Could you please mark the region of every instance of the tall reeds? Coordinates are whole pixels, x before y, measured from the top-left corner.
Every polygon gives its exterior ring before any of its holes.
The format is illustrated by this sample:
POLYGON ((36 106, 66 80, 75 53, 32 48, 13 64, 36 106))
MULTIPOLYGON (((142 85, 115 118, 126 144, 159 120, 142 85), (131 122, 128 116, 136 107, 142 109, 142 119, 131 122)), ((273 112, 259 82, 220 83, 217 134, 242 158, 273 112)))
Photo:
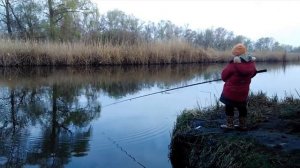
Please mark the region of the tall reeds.
MULTIPOLYGON (((213 49, 205 49, 200 47, 196 47, 182 40, 174 40, 151 42, 142 42, 135 44, 122 43, 122 44, 115 45, 109 42, 104 43, 64 42, 47 42, 25 41, 12 40, 4 39, 0 39, 0 66, 15 66, 38 65, 110 65, 133 64, 167 64, 174 63, 225 62, 231 59, 230 51, 217 51, 213 49)), ((258 53, 257 57, 259 61, 282 61, 283 55, 282 53, 271 53, 258 53)), ((293 56, 293 60, 299 60, 299 55, 297 56, 293 56)), ((287 62, 291 58, 286 55, 287 62)))

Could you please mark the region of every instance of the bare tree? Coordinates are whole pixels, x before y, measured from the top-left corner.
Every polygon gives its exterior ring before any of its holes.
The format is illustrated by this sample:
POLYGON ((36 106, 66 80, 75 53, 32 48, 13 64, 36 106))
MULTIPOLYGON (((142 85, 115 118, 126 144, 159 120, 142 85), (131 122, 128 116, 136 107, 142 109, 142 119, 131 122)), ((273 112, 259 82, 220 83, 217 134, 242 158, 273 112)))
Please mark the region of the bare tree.
POLYGON ((11 9, 10 5, 11 5, 9 0, 1 0, 0 2, 0 6, 3 7, 5 12, 4 13, 0 13, 1 17, 2 15, 1 21, 5 23, 7 28, 7 32, 10 38, 11 36, 12 38, 12 22, 10 9, 11 9))

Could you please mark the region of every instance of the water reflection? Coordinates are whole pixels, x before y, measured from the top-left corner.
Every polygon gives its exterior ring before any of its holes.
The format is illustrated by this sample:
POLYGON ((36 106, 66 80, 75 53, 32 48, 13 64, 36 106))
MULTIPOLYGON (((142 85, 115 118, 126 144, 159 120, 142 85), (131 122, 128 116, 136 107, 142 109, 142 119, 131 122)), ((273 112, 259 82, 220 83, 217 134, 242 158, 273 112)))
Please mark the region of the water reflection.
POLYGON ((18 85, 31 87, 35 87, 49 86, 49 84, 59 83, 61 85, 72 85, 76 84, 76 86, 84 88, 90 86, 93 92, 101 91, 111 97, 116 98, 121 98, 131 94, 133 94, 144 88, 150 88, 156 85, 161 88, 167 88, 172 86, 185 84, 187 81, 204 75, 204 79, 209 79, 215 77, 219 77, 219 73, 222 67, 219 65, 199 65, 193 64, 195 65, 174 66, 176 65, 164 66, 145 66, 123 67, 109 67, 87 68, 77 67, 79 68, 10 68, 4 68, 0 69, 0 73, 2 76, 0 79, 0 84, 11 86, 18 86, 18 85))
MULTIPOLYGON (((217 64, 211 65, 195 65, 167 66, 145 66, 123 67, 101 67, 87 68, 83 67, 71 68, 52 68, 48 67, 34 68, 0 68, 0 166, 9 167, 28 167, 32 166, 47 167, 63 167, 68 165, 78 157, 87 157, 92 149, 91 142, 93 136, 101 136, 100 134, 93 135, 93 121, 100 121, 101 103, 103 104, 103 97, 108 97, 113 100, 121 99, 131 95, 136 96, 141 90, 155 87, 159 89, 165 89, 185 85, 193 82, 202 81, 220 78, 220 73, 224 65, 217 64)), ((169 137, 168 129, 164 129, 161 125, 154 127, 148 126, 153 123, 155 126, 158 122, 158 118, 155 115, 161 116, 160 111, 162 107, 158 107, 151 111, 153 117, 148 117, 149 121, 142 121, 149 124, 144 127, 155 135, 162 132, 167 132, 165 137, 169 137)), ((270 72, 282 71, 288 65, 284 64, 258 64, 258 69, 266 69, 270 72)), ((132 131, 131 134, 121 129, 117 135, 124 136, 128 139, 127 135, 136 135, 144 137, 145 129, 140 125, 136 132, 132 131)), ((165 162, 161 164, 157 163, 152 165, 162 165, 159 167, 168 167, 167 153, 165 157, 165 162)), ((116 116, 111 115, 114 120, 102 121, 104 123, 112 123, 116 121, 116 116)), ((174 114, 183 109, 179 109, 171 112, 165 112, 164 115, 174 114)), ((170 124, 161 119, 159 122, 173 126, 174 119, 172 119, 170 124)), ((123 121, 121 116, 118 121, 125 123, 129 123, 128 128, 133 121, 123 121)), ((118 136, 112 137, 122 143, 122 138, 118 139, 118 136)), ((151 146, 143 147, 143 149, 151 150, 151 146)), ((113 128, 118 128, 119 124, 111 126, 113 128)), ((165 144, 169 144, 168 140, 163 139, 165 144)), ((143 108, 148 107, 143 104, 143 108)), ((130 114, 121 114, 124 116, 130 114)), ((142 109, 143 112, 148 110, 142 109)), ((109 124, 105 125, 109 128, 109 124)), ((105 129, 110 131, 110 128, 105 129)), ((137 113, 131 112, 136 115, 137 113)))
POLYGON ((26 164, 35 165, 39 165, 43 167, 61 167, 69 162, 70 156, 81 156, 86 155, 89 149, 89 140, 91 133, 91 129, 90 122, 100 116, 101 107, 99 102, 96 99, 97 96, 91 91, 89 87, 81 88, 76 85, 51 84, 38 87, 34 86, 29 87, 25 85, 21 86, 18 82, 18 84, 9 86, 1 87, 0 98, 1 113, 0 130, 1 137, 0 142, 0 156, 7 162, 3 163, 6 167, 21 167, 26 164), (33 140, 32 144, 28 138, 32 134, 36 133, 39 130, 41 136, 33 140))

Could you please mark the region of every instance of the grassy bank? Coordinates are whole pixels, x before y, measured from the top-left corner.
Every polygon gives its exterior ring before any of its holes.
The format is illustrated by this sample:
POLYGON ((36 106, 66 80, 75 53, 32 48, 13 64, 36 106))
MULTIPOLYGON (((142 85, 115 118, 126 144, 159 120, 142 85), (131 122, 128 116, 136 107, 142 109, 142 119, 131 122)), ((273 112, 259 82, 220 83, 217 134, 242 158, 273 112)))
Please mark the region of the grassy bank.
MULTIPOLYGON (((175 40, 147 43, 142 43, 131 45, 126 43, 118 45, 114 45, 110 43, 104 43, 86 44, 82 42, 68 43, 35 42, 33 41, 19 41, 0 39, 0 66, 12 66, 35 65, 109 65, 132 64, 160 64, 181 63, 204 62, 227 62, 230 58, 230 51, 219 52, 212 49, 205 49, 193 46, 183 41, 175 40)), ((268 52, 266 53, 254 53, 254 55, 258 57, 258 61, 281 61, 285 59, 288 61, 299 61, 299 55, 289 55, 279 52, 268 52)))
POLYGON ((299 167, 300 165, 300 100, 290 97, 280 101, 276 97, 272 98, 268 98, 265 94, 259 93, 260 94, 250 96, 249 105, 249 132, 241 132, 236 130, 227 132, 220 129, 219 125, 225 122, 223 108, 218 105, 209 109, 199 110, 188 110, 183 112, 178 118, 172 134, 172 141, 170 147, 170 157, 174 167, 249 167, 253 168, 260 167, 299 167))

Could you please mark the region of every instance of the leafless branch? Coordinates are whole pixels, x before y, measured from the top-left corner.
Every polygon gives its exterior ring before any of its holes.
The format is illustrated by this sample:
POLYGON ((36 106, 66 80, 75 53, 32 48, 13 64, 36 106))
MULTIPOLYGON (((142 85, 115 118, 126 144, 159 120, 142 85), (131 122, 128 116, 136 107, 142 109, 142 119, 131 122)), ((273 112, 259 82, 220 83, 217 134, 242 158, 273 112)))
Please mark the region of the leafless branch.
POLYGON ((295 90, 300 99, 300 95, 298 91, 297 90, 296 88, 295 90))
POLYGON ((0 22, 4 22, 6 25, 7 23, 8 22, 3 19, 0 19, 0 22))
POLYGON ((24 30, 25 30, 25 29, 21 23, 19 19, 16 15, 13 8, 12 7, 10 3, 8 4, 10 8, 12 13, 16 20, 19 27, 20 28, 24 30))

